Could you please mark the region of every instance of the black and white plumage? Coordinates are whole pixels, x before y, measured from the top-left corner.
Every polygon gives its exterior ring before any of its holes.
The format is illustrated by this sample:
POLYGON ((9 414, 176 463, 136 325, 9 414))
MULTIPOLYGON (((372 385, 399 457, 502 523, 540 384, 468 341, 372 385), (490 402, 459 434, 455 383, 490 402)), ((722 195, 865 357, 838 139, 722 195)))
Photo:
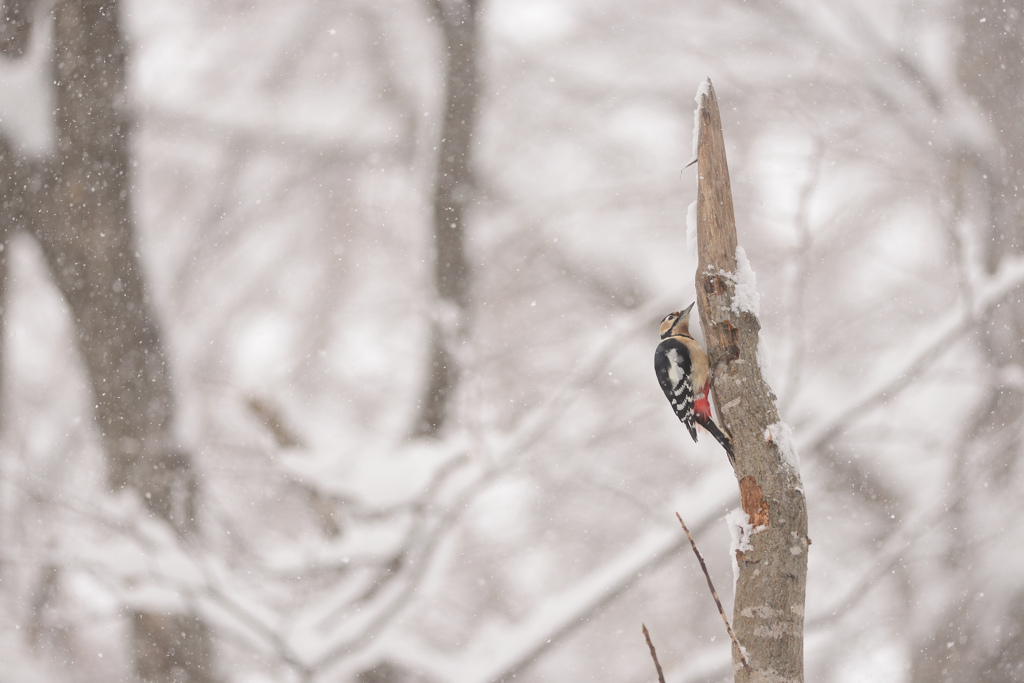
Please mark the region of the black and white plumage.
POLYGON ((662 321, 660 327, 661 340, 655 352, 655 370, 660 384, 676 415, 685 426, 696 443, 697 439, 696 424, 704 427, 723 446, 732 462, 734 458, 730 440, 712 420, 709 400, 711 368, 707 355, 689 332, 689 316, 693 303, 684 310, 668 314, 662 321))

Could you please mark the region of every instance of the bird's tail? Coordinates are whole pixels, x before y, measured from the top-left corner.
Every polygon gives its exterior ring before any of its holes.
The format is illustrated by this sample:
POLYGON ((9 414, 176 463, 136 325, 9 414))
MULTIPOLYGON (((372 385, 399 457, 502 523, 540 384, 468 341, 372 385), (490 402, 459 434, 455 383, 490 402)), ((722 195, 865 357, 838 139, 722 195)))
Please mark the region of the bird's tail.
POLYGON ((736 463, 730 439, 721 430, 711 419, 701 422, 702 426, 722 445, 734 467, 736 463))

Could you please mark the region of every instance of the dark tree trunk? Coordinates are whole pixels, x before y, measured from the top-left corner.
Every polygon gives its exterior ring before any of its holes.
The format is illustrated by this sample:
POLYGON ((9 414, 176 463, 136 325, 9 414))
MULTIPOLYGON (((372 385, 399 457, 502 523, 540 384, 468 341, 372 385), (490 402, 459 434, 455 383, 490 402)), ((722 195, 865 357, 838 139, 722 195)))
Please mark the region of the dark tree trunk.
MULTIPOLYGON (((8 249, 11 235, 20 227, 24 226, 27 206, 26 201, 29 186, 34 176, 38 176, 36 170, 29 167, 28 163, 15 152, 6 138, 0 134, 0 368, 3 362, 5 354, 4 345, 7 304, 8 260, 8 249)), ((4 415, 4 406, 0 402, 0 416, 4 415)), ((0 418, 0 429, 5 425, 5 421, 0 418)))
MULTIPOLYGON (((74 315, 80 352, 85 360, 96 402, 96 416, 109 460, 109 482, 115 490, 130 484, 146 488, 150 466, 168 452, 169 425, 173 410, 167 363, 156 321, 145 292, 135 241, 130 202, 129 123, 124 105, 124 47, 119 30, 116 4, 107 0, 68 0, 56 6, 54 80, 56 89, 57 155, 53 162, 47 221, 36 223, 36 234, 54 276, 74 315)), ((177 519, 174 526, 184 531, 191 522, 177 519)))
POLYGON ((445 52, 445 107, 438 150, 433 203, 433 224, 435 255, 434 281, 439 303, 432 325, 429 376, 414 434, 418 436, 436 435, 444 426, 450 410, 450 401, 459 380, 459 369, 456 358, 456 347, 468 324, 470 271, 465 254, 465 230, 466 216, 475 191, 475 181, 472 166, 472 144, 477 115, 479 85, 477 31, 478 0, 427 0, 443 31, 445 52))
MULTIPOLYGON (((16 181, 5 187, 11 207, 26 207, 12 217, 38 240, 56 283, 71 308, 80 351, 92 389, 96 418, 107 457, 109 483, 112 489, 134 488, 152 513, 168 522, 184 541, 195 533, 196 480, 189 455, 175 451, 171 430, 174 407, 167 358, 152 306, 146 292, 137 248, 131 206, 130 124, 125 98, 125 46, 119 26, 119 9, 116 0, 60 0, 54 8, 53 77, 56 94, 57 147, 55 156, 36 168, 8 153, 5 160, 16 181)), ((192 615, 137 612, 131 622, 137 674, 142 681, 204 683, 213 679, 210 658, 210 637, 204 624, 192 615)), ((0 45, 10 55, 23 53, 33 9, 26 0, 7 1, 4 8, 5 28, 0 45)))
POLYGON ((31 35, 32 22, 35 0, 5 0, 3 4, 3 24, 0 28, 0 54, 9 57, 19 57, 23 55, 31 35))

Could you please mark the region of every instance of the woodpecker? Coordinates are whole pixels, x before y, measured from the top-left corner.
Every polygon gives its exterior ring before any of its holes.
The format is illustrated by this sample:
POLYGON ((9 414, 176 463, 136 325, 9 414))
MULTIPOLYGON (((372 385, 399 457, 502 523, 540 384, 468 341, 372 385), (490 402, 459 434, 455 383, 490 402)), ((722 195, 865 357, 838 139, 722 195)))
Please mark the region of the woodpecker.
POLYGON ((686 427, 696 443, 697 439, 696 424, 700 424, 723 446, 731 462, 735 462, 730 440, 712 420, 709 400, 711 368, 707 354, 689 332, 689 316, 694 304, 683 310, 670 313, 661 321, 660 328, 661 341, 655 351, 655 370, 660 384, 678 418, 686 427))

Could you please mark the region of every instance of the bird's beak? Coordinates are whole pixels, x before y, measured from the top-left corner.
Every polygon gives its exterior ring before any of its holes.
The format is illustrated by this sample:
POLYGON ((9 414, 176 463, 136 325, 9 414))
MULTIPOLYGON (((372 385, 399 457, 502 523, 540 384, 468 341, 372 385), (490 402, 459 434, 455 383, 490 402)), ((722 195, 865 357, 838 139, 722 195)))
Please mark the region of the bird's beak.
POLYGON ((680 313, 684 316, 688 315, 695 304, 695 302, 694 302, 680 313))

